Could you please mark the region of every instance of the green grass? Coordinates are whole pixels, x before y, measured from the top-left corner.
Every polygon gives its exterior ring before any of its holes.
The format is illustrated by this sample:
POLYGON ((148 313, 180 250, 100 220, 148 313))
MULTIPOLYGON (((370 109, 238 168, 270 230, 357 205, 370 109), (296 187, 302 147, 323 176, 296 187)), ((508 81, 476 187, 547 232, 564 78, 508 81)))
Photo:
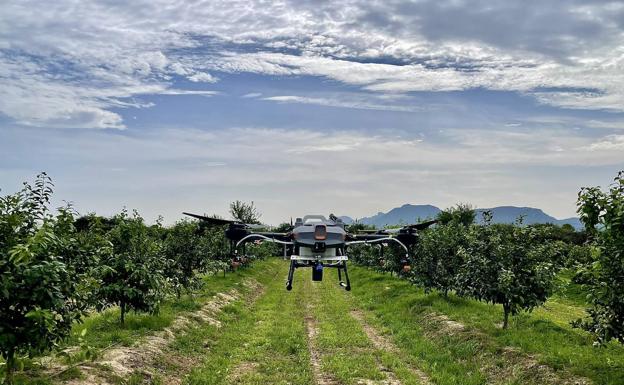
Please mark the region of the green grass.
MULTIPOLYGON (((85 318, 83 323, 74 325, 69 338, 59 349, 63 349, 78 345, 82 331, 86 328, 88 333, 81 339, 89 346, 99 352, 108 347, 120 345, 130 346, 142 337, 170 326, 174 319, 178 316, 201 308, 202 304, 217 293, 226 291, 234 287, 241 288, 240 284, 245 278, 255 274, 255 270, 244 269, 234 273, 224 275, 219 274, 204 277, 205 284, 202 290, 192 296, 186 295, 179 298, 172 297, 163 302, 157 314, 151 314, 130 312, 126 317, 126 321, 123 326, 119 320, 119 308, 113 308, 93 314, 85 318)), ((16 373, 14 382, 18 385, 48 385, 59 379, 80 378, 80 374, 74 369, 68 370, 57 377, 51 378, 43 372, 37 358, 24 360, 24 371, 16 373)), ((75 363, 84 360, 84 352, 78 351, 70 353, 70 357, 62 358, 68 363, 75 363)), ((135 382, 139 379, 133 377, 130 381, 135 382)), ((267 262, 259 261, 259 266, 267 262)))
POLYGON ((312 384, 312 376, 305 329, 303 322, 303 309, 301 305, 303 297, 303 291, 300 285, 287 295, 284 288, 284 279, 287 266, 284 261, 273 259, 265 263, 253 266, 257 273, 254 278, 266 285, 265 293, 253 304, 243 301, 235 302, 222 317, 223 327, 217 331, 216 328, 202 328, 195 331, 199 336, 179 342, 179 346, 183 346, 187 353, 192 351, 201 352, 202 348, 192 342, 208 339, 209 345, 207 349, 203 349, 203 362, 191 372, 187 379, 186 384, 304 384, 312 384))
POLYGON ((184 295, 180 298, 172 297, 163 302, 156 314, 137 313, 133 312, 128 313, 124 325, 120 323, 120 312, 118 308, 111 308, 87 317, 82 324, 76 324, 66 345, 70 346, 78 344, 78 340, 83 329, 88 329, 84 339, 87 344, 96 348, 105 348, 113 344, 125 346, 130 346, 138 339, 150 333, 161 330, 169 326, 178 315, 200 309, 203 303, 218 292, 226 291, 235 286, 245 277, 251 274, 247 268, 234 274, 206 276, 204 288, 193 295, 184 295))
POLYGON ((223 328, 202 327, 177 340, 175 345, 179 354, 202 356, 202 363, 191 371, 185 383, 194 385, 223 384, 314 384, 314 376, 309 352, 306 319, 313 319, 317 334, 312 344, 320 356, 321 372, 342 384, 354 384, 368 380, 377 381, 385 379, 386 375, 379 370, 379 363, 394 370, 404 385, 419 384, 413 373, 408 370, 402 357, 392 352, 383 352, 374 348, 357 320, 350 316, 352 305, 343 289, 339 287, 332 270, 323 283, 311 283, 309 269, 296 271, 293 292, 288 292, 283 288, 288 263, 274 260, 260 267, 255 279, 266 284, 266 292, 253 304, 242 301, 232 304, 230 311, 222 315, 223 328))
MULTIPOLYGON (((429 364, 429 373, 440 383, 469 383, 449 381, 448 374, 461 375, 461 371, 452 370, 453 362, 464 362, 468 367, 472 357, 478 357, 477 366, 506 366, 500 351, 505 347, 513 347, 526 354, 534 355, 541 363, 546 364, 565 377, 568 373, 589 378, 596 384, 624 384, 624 347, 615 343, 602 348, 593 347, 591 338, 586 332, 569 327, 569 321, 582 314, 582 306, 571 305, 569 301, 556 298, 548 302, 545 307, 531 314, 524 314, 514 318, 508 330, 501 330, 502 311, 500 307, 450 295, 447 299, 435 293, 429 294, 405 281, 355 266, 352 270, 353 294, 357 303, 373 312, 383 324, 391 330, 397 342, 413 356, 420 357, 429 364), (436 323, 428 322, 431 313, 443 314, 467 326, 468 332, 453 336, 437 336, 422 342, 422 337, 435 331, 436 323), (450 366, 443 373, 439 373, 441 366, 450 366)), ((470 383, 480 383, 475 375, 470 383)), ((531 378, 523 378, 523 383, 529 383, 531 378)))
POLYGON ((552 298, 562 303, 584 309, 588 306, 587 297, 587 290, 580 284, 572 282, 573 277, 576 275, 576 270, 572 269, 564 269, 557 274, 560 288, 554 294, 552 298))
MULTIPOLYGON (((624 384, 624 347, 614 343, 602 348, 593 347, 591 336, 569 326, 569 322, 584 314, 585 303, 579 287, 570 285, 534 312, 514 317, 508 330, 501 330, 502 308, 450 295, 446 298, 435 293, 427 293, 403 280, 359 267, 350 269, 353 291, 347 293, 337 285, 336 271, 327 269, 324 282, 312 282, 308 268, 297 271, 293 291, 287 292, 284 287, 288 263, 276 258, 257 262, 250 268, 231 274, 206 277, 206 288, 194 297, 173 298, 164 303, 158 315, 130 314, 123 328, 119 323, 117 309, 90 316, 84 324, 75 327, 67 346, 77 343, 79 332, 87 327, 87 344, 100 348, 116 344, 132 344, 142 337, 166 328, 179 315, 196 310, 216 293, 236 288, 242 295, 215 315, 222 325, 198 324, 176 337, 157 360, 155 377, 136 373, 125 379, 111 379, 120 384, 160 384, 179 377, 185 385, 224 384, 232 385, 279 384, 313 385, 315 381, 308 343, 308 326, 313 325, 316 331, 312 347, 319 356, 321 372, 340 383, 349 385, 388 379, 384 368, 389 368, 403 385, 420 384, 413 368, 421 369, 434 384, 447 385, 572 383, 573 376, 589 378, 594 384, 624 384), (351 316, 352 310, 359 310, 365 321, 395 345, 396 349, 380 350, 369 340, 360 320, 351 316), (241 284, 250 278, 262 284, 263 290, 254 289, 241 284), (462 324, 452 329, 440 315, 462 324), (533 365, 531 359, 548 366, 533 365)), ((54 382, 45 378, 33 367, 18 376, 18 385, 49 385, 54 382)), ((81 372, 72 369, 61 375, 62 379, 80 378, 81 372)))
MULTIPOLYGON (((340 383, 353 384, 360 379, 379 380, 386 378, 377 368, 375 352, 371 343, 362 329, 358 324, 349 314, 350 309, 349 305, 341 294, 333 274, 327 274, 324 282, 311 282, 309 274, 298 278, 298 285, 305 287, 306 297, 306 303, 309 304, 311 315, 316 321, 318 330, 316 344, 322 358, 322 368, 324 372, 332 374, 340 383)), ((309 269, 304 272, 309 273, 309 269)))

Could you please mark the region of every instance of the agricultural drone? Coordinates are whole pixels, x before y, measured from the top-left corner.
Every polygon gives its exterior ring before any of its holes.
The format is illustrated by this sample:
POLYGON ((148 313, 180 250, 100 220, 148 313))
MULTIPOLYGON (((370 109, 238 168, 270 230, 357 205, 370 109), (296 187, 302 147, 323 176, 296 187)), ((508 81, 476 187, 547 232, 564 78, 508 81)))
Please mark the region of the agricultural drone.
POLYGON ((290 226, 287 232, 271 232, 255 231, 266 227, 262 225, 248 224, 237 221, 216 218, 184 212, 183 214, 199 219, 213 226, 228 226, 225 230, 225 236, 229 240, 231 257, 235 259, 240 258, 238 253, 239 247, 244 249, 246 242, 261 241, 273 242, 284 246, 284 255, 290 259, 290 267, 286 284, 286 289, 291 291, 293 282, 294 272, 297 268, 312 268, 312 281, 322 281, 324 268, 337 268, 339 284, 349 292, 351 287, 347 269, 348 253, 348 246, 356 244, 381 244, 383 254, 383 246, 394 242, 405 252, 405 256, 401 261, 401 266, 409 266, 413 247, 418 239, 418 232, 437 222, 431 221, 409 225, 394 229, 373 230, 350 232, 347 226, 343 221, 332 214, 327 219, 322 215, 307 215, 302 218, 297 218, 294 224, 290 226))

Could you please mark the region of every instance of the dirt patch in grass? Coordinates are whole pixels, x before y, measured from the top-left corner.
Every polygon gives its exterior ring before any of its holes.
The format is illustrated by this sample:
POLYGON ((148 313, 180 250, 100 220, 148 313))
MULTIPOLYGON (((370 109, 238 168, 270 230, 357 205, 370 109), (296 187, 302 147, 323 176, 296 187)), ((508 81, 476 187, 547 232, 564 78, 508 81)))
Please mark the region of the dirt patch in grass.
MULTIPOLYGON (((102 358, 94 362, 86 363, 77 366, 83 372, 83 378, 62 382, 68 385, 108 385, 116 383, 120 379, 139 374, 151 378, 164 376, 164 384, 179 384, 183 375, 191 370, 193 366, 197 364, 195 360, 171 353, 166 347, 178 336, 183 335, 191 328, 206 324, 219 328, 222 324, 217 318, 222 309, 240 298, 240 292, 234 289, 224 293, 218 293, 198 310, 178 317, 166 328, 161 331, 141 339, 132 347, 116 347, 104 352, 102 358), (175 368, 176 376, 163 374, 159 368, 166 367, 175 368)), ((248 301, 253 301, 263 293, 263 286, 255 280, 248 280, 242 283, 249 291, 248 301)))
MULTIPOLYGON (((363 312, 359 310, 351 310, 351 316, 357 320, 361 325, 365 333, 376 349, 396 353, 400 353, 400 349, 388 339, 380 333, 376 329, 366 322, 365 316, 363 312)), ((421 383, 427 385, 431 384, 431 382, 426 374, 419 369, 405 363, 407 367, 414 376, 418 378, 421 383)), ((393 372, 386 368, 380 365, 380 370, 386 374, 388 378, 385 383, 389 385, 401 384, 400 382, 396 377, 393 372)))
POLYGON ((321 355, 316 345, 316 338, 318 334, 318 329, 316 321, 310 314, 309 308, 304 319, 305 322, 307 335, 309 352, 313 375, 317 385, 338 385, 339 383, 334 379, 322 371, 321 355))
POLYGON ((231 370, 227 383, 231 383, 235 384, 239 382, 243 377, 247 375, 255 372, 259 366, 259 364, 255 362, 244 361, 238 364, 231 370))
POLYGON ((149 367, 154 357, 158 356, 175 337, 177 335, 183 334, 186 329, 199 323, 208 323, 217 327, 221 326, 219 321, 214 318, 219 311, 225 306, 236 300, 240 296, 236 290, 231 290, 227 293, 219 293, 212 299, 203 305, 201 309, 184 316, 180 316, 175 319, 170 326, 162 331, 147 337, 139 341, 137 345, 130 347, 123 347, 112 349, 105 353, 103 357, 99 363, 110 367, 115 374, 122 377, 125 377, 137 371, 144 372, 151 375, 149 367))
MULTIPOLYGON (((175 370, 161 370, 162 384, 180 385, 186 374, 187 374, 196 366, 201 363, 203 357, 186 355, 170 350, 166 350, 160 354, 161 366, 172 368, 175 370)), ((221 301, 207 303, 198 314, 197 312, 192 314, 198 315, 202 323, 207 323, 216 327, 221 327, 221 322, 214 318, 216 314, 220 312, 224 306, 235 301, 239 298, 236 291, 233 290, 228 293, 221 293, 217 294, 221 301)), ((257 281, 252 279, 244 280, 242 284, 249 292, 245 295, 244 299, 247 304, 252 304, 261 296, 265 293, 265 287, 257 281)), ((245 374, 253 372, 258 364, 248 362, 246 363, 240 363, 241 367, 234 369, 234 373, 240 373, 231 378, 235 382, 245 374)), ((207 350, 209 348, 207 344, 204 344, 207 350)))

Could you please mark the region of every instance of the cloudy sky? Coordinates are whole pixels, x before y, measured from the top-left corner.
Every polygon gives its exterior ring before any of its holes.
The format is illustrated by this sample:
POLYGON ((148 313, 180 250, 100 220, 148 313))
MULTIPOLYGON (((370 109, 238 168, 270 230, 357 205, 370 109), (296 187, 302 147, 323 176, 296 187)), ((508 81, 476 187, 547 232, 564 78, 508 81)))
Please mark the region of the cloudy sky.
POLYGON ((459 0, 371 1, 180 1, 174 0, 124 1, 53 1, 4 1, 0 13, 0 187, 3 193, 12 192, 43 169, 54 178, 58 200, 71 200, 81 212, 114 213, 124 206, 139 209, 149 220, 161 213, 169 223, 179 218, 182 210, 226 215, 231 199, 254 200, 269 224, 307 213, 333 213, 360 217, 407 203, 428 203, 445 207, 461 201, 482 207, 508 204, 539 207, 560 218, 574 215, 576 194, 582 185, 606 185, 624 165, 624 1, 463 1, 459 0))

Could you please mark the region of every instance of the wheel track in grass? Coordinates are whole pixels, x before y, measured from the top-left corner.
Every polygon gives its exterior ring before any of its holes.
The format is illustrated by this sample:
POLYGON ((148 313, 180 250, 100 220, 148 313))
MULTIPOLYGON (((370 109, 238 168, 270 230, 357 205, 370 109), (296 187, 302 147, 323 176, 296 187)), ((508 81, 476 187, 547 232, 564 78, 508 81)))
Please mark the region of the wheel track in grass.
MULTIPOLYGON (((169 360, 175 362, 177 369, 175 372, 167 371, 163 371, 161 376, 163 384, 179 385, 184 382, 185 376, 196 366, 200 364, 200 360, 196 357, 180 354, 172 349, 168 349, 153 361, 163 360, 161 361, 169 360)), ((244 280, 242 285, 246 286, 248 293, 239 296, 238 300, 244 301, 246 306, 251 307, 266 291, 266 287, 253 279, 244 280)), ((255 369, 254 365, 246 366, 242 364, 239 368, 240 372, 249 372, 255 369)), ((218 324, 206 322, 199 324, 198 327, 215 326, 221 327, 221 323, 217 319, 218 324)), ((222 306, 219 310, 220 312, 223 308, 222 306)), ((204 347, 208 347, 204 342, 204 347)), ((233 300, 230 304, 234 302, 233 300)))
MULTIPOLYGON (((396 354, 400 354, 400 349, 384 336, 375 328, 366 321, 366 317, 363 311, 359 309, 350 311, 351 316, 358 321, 369 339, 377 349, 388 352, 391 352, 396 354)), ((408 369, 419 381, 423 385, 432 385, 431 381, 427 375, 423 371, 416 367, 405 362, 403 363, 408 369)), ((392 372, 386 372, 391 374, 395 377, 392 372)))
POLYGON ((331 317, 342 317, 355 332, 360 332, 365 335, 371 345, 353 346, 348 350, 351 355, 357 355, 374 356, 371 364, 375 366, 382 378, 363 378, 353 375, 347 381, 359 385, 402 385, 403 383, 397 376, 393 369, 383 364, 381 354, 395 354, 396 350, 388 348, 388 344, 382 344, 374 338, 378 335, 369 333, 359 321, 348 312, 349 306, 343 297, 335 291, 343 289, 327 288, 332 283, 324 283, 315 285, 305 281, 306 292, 312 295, 307 296, 305 321, 308 333, 308 342, 310 353, 310 358, 316 383, 320 385, 332 385, 345 383, 336 378, 333 373, 327 373, 323 365, 324 360, 331 360, 333 355, 340 357, 340 352, 344 347, 338 346, 334 349, 325 347, 325 349, 319 348, 317 340, 320 336, 322 325, 331 335, 331 317), (327 301, 338 301, 346 312, 337 314, 328 314, 327 312, 333 310, 328 305, 327 301), (320 312, 322 320, 316 319, 314 314, 320 312))
POLYGON ((275 259, 253 275, 266 286, 266 293, 254 303, 249 305, 239 303, 234 306, 219 336, 206 352, 201 352, 200 364, 191 370, 183 383, 191 385, 241 385, 274 384, 313 385, 315 381, 310 361, 305 321, 305 299, 302 285, 295 286, 291 292, 286 292, 282 283, 288 266, 283 261, 275 259))
POLYGON ((306 310, 305 321, 308 343, 308 348, 310 357, 310 361, 315 381, 317 385, 338 385, 338 382, 322 370, 321 354, 316 345, 316 340, 318 333, 318 329, 316 319, 311 315, 310 308, 310 304, 306 303, 306 310))

